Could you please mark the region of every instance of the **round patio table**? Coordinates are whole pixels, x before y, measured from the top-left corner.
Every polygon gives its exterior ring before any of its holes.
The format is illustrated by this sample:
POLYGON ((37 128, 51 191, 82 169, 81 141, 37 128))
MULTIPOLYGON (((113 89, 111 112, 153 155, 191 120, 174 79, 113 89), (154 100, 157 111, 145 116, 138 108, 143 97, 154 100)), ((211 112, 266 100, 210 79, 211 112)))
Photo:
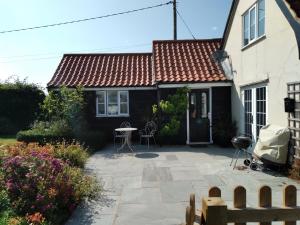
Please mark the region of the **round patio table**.
POLYGON ((114 130, 117 132, 121 132, 125 134, 125 137, 124 142, 121 147, 120 147, 116 150, 118 151, 125 148, 127 145, 129 149, 133 152, 133 150, 131 142, 131 136, 132 132, 137 130, 137 128, 118 128, 114 130))

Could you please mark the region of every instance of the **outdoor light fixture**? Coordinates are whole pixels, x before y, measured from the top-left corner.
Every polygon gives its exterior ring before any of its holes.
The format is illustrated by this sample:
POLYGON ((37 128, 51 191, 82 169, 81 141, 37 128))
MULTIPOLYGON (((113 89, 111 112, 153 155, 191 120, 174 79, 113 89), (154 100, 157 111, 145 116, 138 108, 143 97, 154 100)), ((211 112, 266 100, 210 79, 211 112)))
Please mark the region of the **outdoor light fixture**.
POLYGON ((284 98, 284 100, 285 112, 292 113, 295 111, 295 99, 290 98, 286 97, 288 98, 284 98))

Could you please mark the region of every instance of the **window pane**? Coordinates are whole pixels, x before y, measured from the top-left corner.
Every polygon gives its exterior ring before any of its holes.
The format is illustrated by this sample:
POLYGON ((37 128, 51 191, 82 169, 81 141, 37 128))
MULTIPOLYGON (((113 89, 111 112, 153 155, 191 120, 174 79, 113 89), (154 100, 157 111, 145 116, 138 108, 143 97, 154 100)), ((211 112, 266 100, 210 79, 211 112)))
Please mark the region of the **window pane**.
POLYGON ((118 113, 118 104, 108 104, 107 111, 108 115, 117 115, 118 113))
POLYGON ((101 115, 105 114, 105 105, 103 104, 98 104, 98 114, 101 115))
POLYGON ((128 110, 127 103, 121 103, 120 106, 120 113, 123 114, 128 114, 128 110))
POLYGON ((120 102, 127 102, 128 100, 128 92, 126 92, 122 91, 121 93, 120 91, 120 102))
POLYGON ((244 16, 244 45, 247 45, 249 42, 249 12, 247 12, 244 16))
POLYGON ((107 91, 107 94, 108 104, 117 104, 118 102, 118 92, 116 91, 107 91))
POLYGON ((250 12, 250 40, 253 40, 255 37, 256 25, 255 16, 256 12, 254 7, 250 12))
POLYGON ((98 94, 97 92, 98 103, 104 103, 105 99, 104 98, 104 92, 99 92, 98 94))
POLYGON ((258 35, 259 37, 265 34, 265 0, 259 0, 258 3, 258 35))

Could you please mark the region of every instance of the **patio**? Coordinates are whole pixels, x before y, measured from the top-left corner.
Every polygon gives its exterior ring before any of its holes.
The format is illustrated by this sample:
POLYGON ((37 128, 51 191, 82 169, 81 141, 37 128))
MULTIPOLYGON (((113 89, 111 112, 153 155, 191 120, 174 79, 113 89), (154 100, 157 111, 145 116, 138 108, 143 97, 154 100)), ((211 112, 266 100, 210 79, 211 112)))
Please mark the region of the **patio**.
MULTIPOLYGON (((300 185, 294 181, 273 172, 266 173, 247 170, 233 170, 229 165, 234 150, 221 148, 215 146, 201 147, 177 146, 148 149, 144 146, 135 146, 135 153, 124 152, 116 153, 113 146, 109 146, 93 155, 89 160, 86 168, 88 172, 95 173, 104 185, 104 193, 100 199, 91 203, 86 203, 77 209, 67 224, 71 225, 88 224, 107 225, 180 225, 184 220, 186 207, 188 203, 190 193, 196 193, 197 208, 199 208, 200 198, 207 195, 209 187, 214 186, 220 187, 222 191, 222 197, 228 204, 232 205, 232 194, 234 186, 243 185, 247 190, 247 203, 251 206, 257 206, 257 189, 263 185, 269 185, 273 192, 273 205, 278 206, 282 204, 282 189, 285 184, 296 184, 299 195, 300 185)), ((242 160, 239 160, 238 165, 242 164, 242 160)), ((298 197, 298 206, 300 202, 298 197)))

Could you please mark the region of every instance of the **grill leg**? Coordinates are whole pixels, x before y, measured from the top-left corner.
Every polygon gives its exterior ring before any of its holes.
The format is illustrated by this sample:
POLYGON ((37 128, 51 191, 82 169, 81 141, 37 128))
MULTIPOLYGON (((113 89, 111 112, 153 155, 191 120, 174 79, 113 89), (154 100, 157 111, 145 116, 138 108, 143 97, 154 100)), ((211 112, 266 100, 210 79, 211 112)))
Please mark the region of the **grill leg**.
POLYGON ((236 166, 240 152, 242 150, 239 149, 237 153, 235 163, 233 169, 237 168, 236 167, 236 166))
POLYGON ((240 150, 236 149, 235 150, 235 151, 232 157, 230 165, 231 167, 234 160, 234 157, 235 159, 237 152, 240 150))

